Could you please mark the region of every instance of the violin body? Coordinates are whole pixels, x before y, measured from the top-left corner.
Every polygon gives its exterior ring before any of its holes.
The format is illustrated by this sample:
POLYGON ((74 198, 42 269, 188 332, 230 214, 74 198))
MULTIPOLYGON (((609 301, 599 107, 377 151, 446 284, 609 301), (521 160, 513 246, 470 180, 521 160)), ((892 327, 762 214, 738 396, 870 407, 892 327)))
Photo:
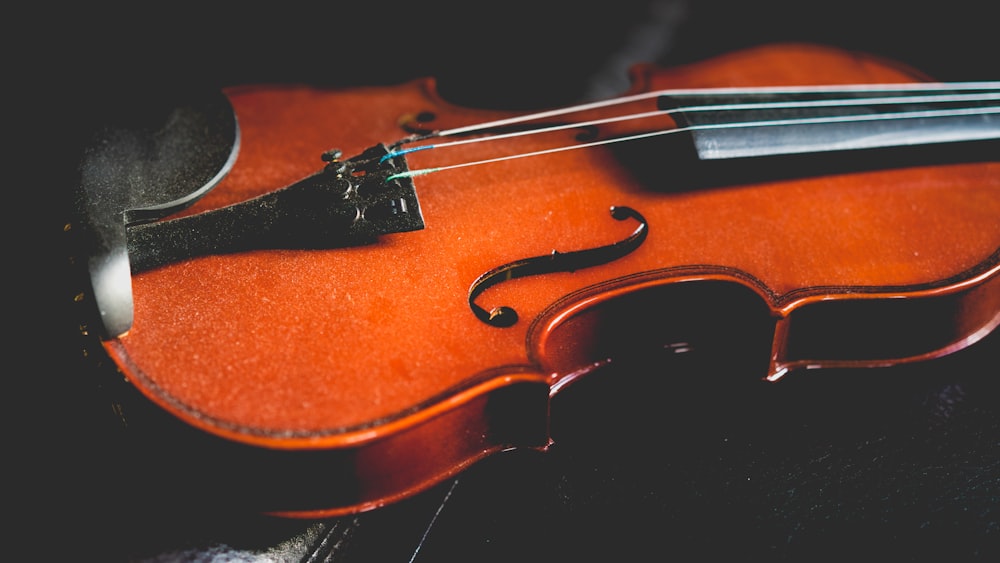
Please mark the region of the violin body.
MULTIPOLYGON (((132 274, 134 321, 129 331, 103 344, 129 382, 153 403, 186 423, 239 448, 267 465, 297 475, 260 503, 262 511, 295 516, 327 516, 372 509, 422 491, 491 454, 513 448, 546 449, 558 436, 556 398, 611 365, 682 354, 710 342, 738 318, 750 318, 751 333, 725 336, 760 350, 753 376, 773 380, 811 368, 888 366, 938 357, 976 343, 1000 323, 1000 164, 995 158, 852 168, 801 174, 801 163, 691 188, 697 170, 663 143, 636 148, 598 147, 450 170, 413 178, 426 228, 382 236, 370 244, 331 248, 272 248, 197 257, 132 274), (469 310, 469 287, 486 272, 528 257, 602 247, 627 238, 636 224, 611 217, 611 207, 635 209, 644 219, 649 231, 637 249, 600 265, 503 281, 481 291, 479 303, 513 306, 520 320, 508 327, 490 326, 469 310)), ((506 118, 509 112, 456 107, 437 96, 432 80, 396 86, 338 90, 291 86, 248 86, 226 90, 241 129, 240 150, 231 170, 212 191, 175 217, 191 216, 251 199, 316 173, 321 153, 335 147, 350 155, 412 133, 413 124, 442 129, 506 118)), ((764 47, 674 69, 639 67, 633 71, 632 93, 661 89, 917 82, 927 80, 914 71, 879 59, 817 47, 791 45, 764 47)), ((450 157, 470 161, 488 159, 490 149, 470 144, 451 149, 450 157)), ((527 135, 506 140, 505 151, 529 152, 543 148, 542 141, 527 135)), ((436 166, 434 151, 406 155, 411 169, 436 166)))

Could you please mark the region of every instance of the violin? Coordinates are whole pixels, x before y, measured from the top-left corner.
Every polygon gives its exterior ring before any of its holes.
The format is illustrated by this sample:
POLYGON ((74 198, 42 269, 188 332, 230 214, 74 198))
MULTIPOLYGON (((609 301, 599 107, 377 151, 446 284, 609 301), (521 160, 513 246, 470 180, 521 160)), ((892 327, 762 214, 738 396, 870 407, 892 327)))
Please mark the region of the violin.
POLYGON ((721 354, 734 342, 755 349, 752 376, 776 382, 813 369, 882 367, 937 358, 973 345, 1000 324, 1000 82, 939 83, 890 60, 813 45, 770 45, 674 68, 634 67, 631 89, 619 98, 525 114, 454 106, 438 96, 433 80, 354 89, 261 85, 234 87, 165 119, 156 147, 114 130, 84 158, 80 229, 90 232, 89 270, 103 347, 122 375, 152 406, 227 447, 249 483, 281 473, 280 491, 258 491, 260 511, 291 517, 335 516, 369 510, 416 495, 489 456, 511 449, 545 450, 560 438, 559 401, 619 364, 651 364, 703 350, 721 354))

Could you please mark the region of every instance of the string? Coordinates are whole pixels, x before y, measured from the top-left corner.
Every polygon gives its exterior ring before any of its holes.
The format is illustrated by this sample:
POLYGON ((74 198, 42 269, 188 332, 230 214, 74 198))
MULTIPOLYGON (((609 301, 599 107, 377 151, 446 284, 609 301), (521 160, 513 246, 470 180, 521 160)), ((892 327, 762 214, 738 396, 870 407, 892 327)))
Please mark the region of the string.
POLYGON ((715 129, 760 127, 839 123, 869 121, 951 117, 965 115, 979 115, 1000 114, 1000 106, 980 108, 967 108, 947 110, 934 110, 811 118, 802 118, 754 121, 698 125, 661 130, 626 136, 510 155, 431 168, 412 170, 388 176, 386 182, 396 179, 413 177, 441 171, 528 157, 538 156, 614 143, 637 140, 676 133, 715 129))
POLYGON ((477 124, 432 132, 402 140, 398 144, 438 137, 443 137, 506 126, 529 121, 618 105, 665 96, 702 96, 725 95, 836 93, 912 91, 917 90, 927 91, 944 90, 954 91, 971 90, 1000 90, 1000 82, 983 82, 930 83, 862 84, 831 86, 764 87, 743 88, 737 87, 682 89, 666 89, 559 108, 477 124))
MULTIPOLYGON (((424 150, 450 147, 466 144, 498 140, 557 131, 679 113, 718 111, 735 111, 753 109, 783 109, 869 105, 888 105, 910 103, 947 103, 1000 100, 1000 93, 980 94, 927 95, 797 101, 740 103, 690 106, 643 112, 586 121, 547 126, 535 129, 517 131, 480 137, 394 150, 383 156, 382 161, 401 155, 424 150)), ((507 125, 550 116, 557 112, 562 113, 584 111, 577 108, 593 109, 597 103, 604 107, 625 103, 617 99, 578 106, 573 109, 565 108, 524 116, 436 132, 433 136, 442 137, 492 128, 498 124, 507 125)), ((432 138, 427 135, 420 140, 432 138)), ((409 141, 403 140, 397 146, 409 141)), ((698 90, 702 95, 706 90, 698 90)), ((642 94, 643 99, 649 96, 642 94)))

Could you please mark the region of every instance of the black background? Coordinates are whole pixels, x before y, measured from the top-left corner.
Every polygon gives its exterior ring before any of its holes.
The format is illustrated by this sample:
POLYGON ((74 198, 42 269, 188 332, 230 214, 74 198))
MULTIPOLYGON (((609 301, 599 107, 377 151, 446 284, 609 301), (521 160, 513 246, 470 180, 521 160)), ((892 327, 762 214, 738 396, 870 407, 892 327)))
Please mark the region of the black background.
MULTIPOLYGON (((776 386, 747 382, 729 386, 660 381, 654 392, 608 394, 605 416, 544 455, 525 451, 493 458, 421 497, 353 519, 316 522, 280 521, 203 505, 157 477, 133 477, 120 426, 108 405, 92 358, 81 359, 71 280, 62 265, 63 253, 46 249, 23 258, 45 292, 32 303, 30 323, 15 326, 35 346, 11 352, 31 366, 11 369, 12 379, 36 384, 7 393, 15 419, 13 459, 29 461, 27 474, 11 479, 11 495, 26 499, 31 509, 16 516, 26 524, 28 545, 42 559, 61 559, 64 551, 89 560, 208 560, 211 554, 250 559, 372 561, 422 561, 661 560, 737 556, 746 559, 810 560, 885 557, 895 560, 986 559, 1000 555, 1000 383, 996 382, 997 337, 961 354, 925 365, 878 371, 811 373, 776 386)), ((776 41, 808 41, 867 51, 905 62, 943 81, 1000 78, 995 22, 988 3, 797 2, 649 1, 624 0, 615 2, 401 3, 146 4, 60 8, 33 15, 29 33, 18 34, 16 64, 26 78, 16 89, 25 99, 14 111, 30 117, 31 182, 24 184, 47 232, 58 232, 72 174, 74 142, 107 111, 180 86, 218 87, 259 81, 336 85, 391 84, 419 76, 437 76, 442 96, 462 105, 524 109, 579 101, 594 83, 615 84, 616 58, 673 65, 741 47, 776 41), (660 44, 637 39, 658 25, 660 44)))

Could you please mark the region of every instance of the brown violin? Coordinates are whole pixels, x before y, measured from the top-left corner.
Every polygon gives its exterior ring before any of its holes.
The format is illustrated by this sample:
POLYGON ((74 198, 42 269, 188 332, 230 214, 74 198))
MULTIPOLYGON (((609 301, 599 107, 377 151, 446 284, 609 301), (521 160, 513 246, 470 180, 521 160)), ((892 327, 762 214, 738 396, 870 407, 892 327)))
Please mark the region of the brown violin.
POLYGON ((936 358, 972 345, 1000 323, 1000 82, 939 83, 887 60, 815 46, 777 44, 676 68, 636 67, 630 91, 619 98, 526 114, 456 107, 437 96, 433 80, 348 90, 266 85, 229 88, 204 111, 190 111, 167 121, 180 142, 140 148, 122 133, 86 155, 82 207, 96 241, 88 263, 106 351, 133 387, 168 414, 242 453, 245 475, 289 474, 258 506, 268 513, 313 517, 364 511, 409 497, 500 451, 517 448, 545 449, 558 438, 556 400, 621 362, 653 362, 709 346, 739 318, 755 329, 736 338, 761 349, 757 377, 775 381, 808 369, 881 367, 936 358))

